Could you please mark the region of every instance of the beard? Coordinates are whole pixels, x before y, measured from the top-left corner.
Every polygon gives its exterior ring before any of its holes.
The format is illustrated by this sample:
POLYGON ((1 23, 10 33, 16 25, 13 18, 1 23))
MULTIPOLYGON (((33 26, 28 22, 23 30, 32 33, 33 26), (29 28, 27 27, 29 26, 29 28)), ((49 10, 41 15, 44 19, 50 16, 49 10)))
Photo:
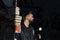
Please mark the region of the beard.
POLYGON ((33 20, 29 20, 30 23, 33 23, 33 20))

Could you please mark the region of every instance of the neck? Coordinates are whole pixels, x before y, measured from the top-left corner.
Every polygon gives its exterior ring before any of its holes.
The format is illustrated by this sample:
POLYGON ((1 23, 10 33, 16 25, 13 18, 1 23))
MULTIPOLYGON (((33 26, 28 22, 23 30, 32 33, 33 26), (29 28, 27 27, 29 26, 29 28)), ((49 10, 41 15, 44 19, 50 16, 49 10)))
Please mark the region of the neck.
POLYGON ((28 28, 30 23, 28 22, 30 21, 26 20, 24 21, 24 25, 28 28))

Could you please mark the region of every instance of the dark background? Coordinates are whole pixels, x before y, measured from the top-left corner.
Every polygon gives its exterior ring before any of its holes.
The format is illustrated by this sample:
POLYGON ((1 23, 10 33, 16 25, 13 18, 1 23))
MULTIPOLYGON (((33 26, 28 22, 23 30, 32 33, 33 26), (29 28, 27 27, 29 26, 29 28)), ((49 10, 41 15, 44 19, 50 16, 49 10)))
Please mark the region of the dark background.
MULTIPOLYGON (((36 10, 34 15, 35 17, 34 24, 33 25, 36 31, 39 27, 41 27, 43 28, 41 35, 42 35, 42 39, 45 40, 60 40, 60 5, 59 7, 60 3, 59 4, 60 1, 58 0, 21 0, 19 1, 18 2, 18 6, 21 8, 26 8, 31 9, 32 7, 32 11, 35 7, 35 11, 36 10)), ((37 33, 38 33, 38 32, 37 31, 37 33)))
MULTIPOLYGON (((41 35, 42 35, 42 38, 43 40, 60 40, 60 6, 59 5, 60 5, 60 1, 59 0, 18 0, 18 5, 17 6, 19 6, 22 9, 23 8, 31 9, 33 12, 34 13, 34 17, 35 17, 34 23, 32 25, 33 26, 36 32, 36 33, 39 33, 39 32, 37 32, 37 30, 39 27, 42 27, 44 29, 42 30, 41 35), (34 10, 34 11, 33 11, 34 10)), ((5 5, 3 2, 0 1, 0 39, 2 40, 1 38, 2 38, 3 34, 4 34, 6 29, 8 29, 6 27, 12 26, 12 24, 10 22, 12 22, 14 24, 14 21, 12 21, 13 19, 10 19, 13 18, 11 17, 12 15, 11 14, 7 14, 5 15, 6 12, 5 12, 4 8, 5 9, 6 6, 5 5), (11 15, 9 18, 7 18, 5 17, 6 15, 11 15), (5 24, 7 24, 7 26, 4 26, 5 24), (2 12, 4 12, 3 15, 2 12), (4 20, 4 19, 6 19, 4 20), (3 10, 2 9, 3 9, 3 10), (11 17, 11 18, 10 18, 11 17), (11 24, 11 25, 10 25, 11 24), (2 35, 1 35, 2 34, 2 35)), ((9 12, 10 13, 10 12, 14 13, 11 11, 9 12)), ((25 11, 26 9, 24 9, 25 11)), ((12 9, 11 9, 12 10, 12 9)), ((13 14, 14 15, 14 14, 13 14)), ((21 14, 22 15, 22 14, 21 14)))
MULTIPOLYGON (((14 23, 15 14, 15 10, 14 6, 10 5, 10 1, 8 0, 7 1, 8 1, 8 5, 5 4, 6 2, 4 4, 3 0, 0 0, 0 40, 13 40, 14 38, 14 32, 13 32, 15 28, 15 24, 14 26, 15 22, 14 23), (8 6, 9 6, 9 7, 8 8, 8 6)), ((13 4, 12 2, 11 4, 13 4)), ((6 1, 6 0, 5 0, 5 1, 6 1)))

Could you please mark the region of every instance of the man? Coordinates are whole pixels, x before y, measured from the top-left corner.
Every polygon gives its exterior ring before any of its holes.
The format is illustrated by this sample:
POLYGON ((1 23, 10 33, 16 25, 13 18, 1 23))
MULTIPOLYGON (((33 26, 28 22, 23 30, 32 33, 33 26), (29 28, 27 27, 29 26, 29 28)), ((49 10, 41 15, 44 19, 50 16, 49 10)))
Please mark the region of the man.
POLYGON ((18 28, 15 30, 19 30, 18 33, 15 33, 15 38, 18 40, 34 40, 34 32, 33 28, 30 24, 32 21, 33 23, 34 18, 32 12, 25 12, 22 18, 23 18, 21 24, 21 29, 20 27, 16 27, 18 28), (18 29, 20 28, 20 30, 18 29), (20 33, 19 34, 19 32, 20 32, 20 33))
POLYGON ((31 21, 32 23, 34 19, 32 12, 26 12, 23 16, 23 20, 21 24, 21 30, 20 37, 21 35, 21 40, 34 40, 34 31, 31 25, 30 26, 31 21))

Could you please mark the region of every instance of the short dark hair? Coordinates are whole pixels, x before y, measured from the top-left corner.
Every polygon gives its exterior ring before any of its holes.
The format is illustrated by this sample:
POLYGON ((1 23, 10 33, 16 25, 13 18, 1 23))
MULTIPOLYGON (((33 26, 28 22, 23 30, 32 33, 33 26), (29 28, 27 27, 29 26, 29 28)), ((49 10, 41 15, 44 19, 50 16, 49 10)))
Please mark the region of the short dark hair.
POLYGON ((33 13, 28 13, 33 11, 26 11, 28 12, 24 12, 24 14, 22 16, 22 20, 25 20, 26 16, 33 13))

